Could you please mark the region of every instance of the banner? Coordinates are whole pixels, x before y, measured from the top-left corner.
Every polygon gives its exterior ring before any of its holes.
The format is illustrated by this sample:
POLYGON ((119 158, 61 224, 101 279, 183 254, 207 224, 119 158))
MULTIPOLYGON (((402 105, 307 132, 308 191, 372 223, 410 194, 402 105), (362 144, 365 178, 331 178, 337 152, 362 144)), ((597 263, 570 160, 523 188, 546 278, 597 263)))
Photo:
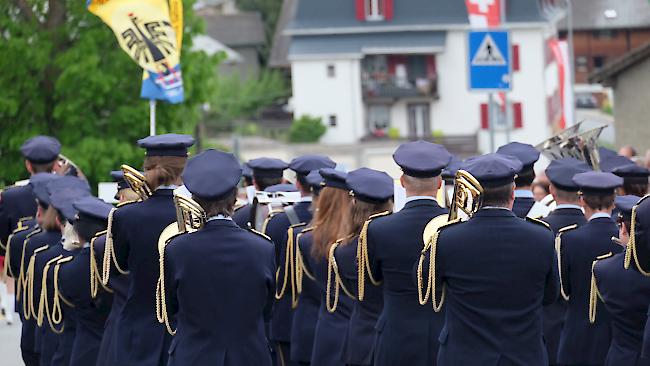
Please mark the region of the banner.
POLYGON ((575 124, 575 121, 572 120, 572 109, 574 102, 571 88, 570 71, 571 64, 569 61, 569 51, 567 42, 555 39, 551 39, 548 43, 552 53, 558 69, 559 86, 558 87, 560 96, 561 112, 561 117, 559 121, 559 129, 564 129, 575 124))
POLYGON ((477 28, 477 29, 498 27, 501 22, 501 0, 465 0, 467 9, 469 21, 472 28, 477 28))
MULTIPOLYGON (((182 77, 180 63, 180 42, 183 35, 177 35, 175 25, 182 33, 182 2, 180 6, 181 15, 176 14, 176 24, 172 24, 170 18, 170 10, 166 0, 88 0, 88 10, 102 19, 113 31, 120 46, 144 71, 141 98, 162 100, 172 103, 179 103, 183 101, 184 97, 182 77)), ((177 3, 182 0, 171 1, 175 4, 175 12, 180 8, 177 3)))

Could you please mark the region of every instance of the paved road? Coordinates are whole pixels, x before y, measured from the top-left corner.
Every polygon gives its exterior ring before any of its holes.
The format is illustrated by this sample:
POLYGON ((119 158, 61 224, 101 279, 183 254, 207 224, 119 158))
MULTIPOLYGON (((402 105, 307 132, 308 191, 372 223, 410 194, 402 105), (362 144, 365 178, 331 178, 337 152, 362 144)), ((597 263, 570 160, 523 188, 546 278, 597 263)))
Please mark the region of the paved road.
POLYGON ((19 346, 21 325, 19 321, 10 326, 8 326, 4 320, 0 320, 0 364, 3 366, 20 366, 24 365, 21 358, 19 346))

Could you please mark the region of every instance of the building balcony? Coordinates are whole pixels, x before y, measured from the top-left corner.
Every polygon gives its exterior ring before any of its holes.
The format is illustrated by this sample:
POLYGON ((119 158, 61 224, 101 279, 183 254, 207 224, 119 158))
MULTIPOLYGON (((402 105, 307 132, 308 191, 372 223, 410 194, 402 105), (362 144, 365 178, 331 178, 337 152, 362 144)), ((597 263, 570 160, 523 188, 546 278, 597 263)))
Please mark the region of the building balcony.
POLYGON ((437 77, 428 77, 418 78, 411 80, 394 76, 390 77, 384 78, 365 79, 362 83, 364 100, 377 99, 391 99, 414 98, 420 97, 438 99, 437 81, 437 77))
POLYGON ((362 73, 361 77, 364 100, 391 100, 407 98, 425 98, 438 99, 437 76, 435 69, 435 59, 433 55, 367 55, 362 62, 362 73))

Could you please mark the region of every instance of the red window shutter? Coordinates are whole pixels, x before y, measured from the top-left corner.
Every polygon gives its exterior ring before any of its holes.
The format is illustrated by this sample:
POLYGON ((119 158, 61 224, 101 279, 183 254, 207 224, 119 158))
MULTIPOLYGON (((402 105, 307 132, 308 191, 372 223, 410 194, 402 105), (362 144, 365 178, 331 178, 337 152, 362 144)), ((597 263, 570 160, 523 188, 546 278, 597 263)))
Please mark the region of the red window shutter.
POLYGON ((435 59, 434 55, 427 55, 426 58, 426 65, 427 77, 431 78, 435 77, 436 73, 436 68, 435 59))
POLYGON ((384 0, 384 19, 388 21, 390 21, 393 17, 393 0, 384 0))
POLYGON ((517 102, 513 103, 513 110, 514 128, 523 128, 523 122, 522 103, 520 102, 517 102))
POLYGON ((489 117, 488 112, 489 114, 488 108, 488 104, 486 103, 481 103, 480 106, 480 115, 481 129, 489 129, 489 117))
POLYGON ((355 4, 356 16, 357 20, 361 21, 365 21, 365 9, 364 0, 355 0, 355 4))
POLYGON ((512 62, 513 66, 512 67, 513 71, 519 71, 520 69, 520 64, 519 49, 519 45, 516 44, 512 46, 512 62))

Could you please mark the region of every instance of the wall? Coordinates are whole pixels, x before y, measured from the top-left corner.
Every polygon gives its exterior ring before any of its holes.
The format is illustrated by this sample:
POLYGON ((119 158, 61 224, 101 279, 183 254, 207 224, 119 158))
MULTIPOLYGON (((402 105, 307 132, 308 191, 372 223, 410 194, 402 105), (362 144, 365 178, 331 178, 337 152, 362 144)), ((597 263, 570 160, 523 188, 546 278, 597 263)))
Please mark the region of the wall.
POLYGON ((294 115, 297 118, 304 114, 320 117, 328 128, 326 133, 321 139, 321 143, 332 144, 340 144, 357 142, 365 133, 365 128, 363 122, 363 110, 360 73, 360 63, 358 59, 345 59, 341 60, 323 60, 313 61, 301 60, 292 62, 292 76, 294 115), (329 115, 337 115, 337 127, 329 126, 329 115), (328 77, 327 65, 335 65, 335 77, 328 77))
POLYGON ((646 58, 645 60, 633 66, 620 74, 614 86, 616 133, 616 146, 631 145, 635 147, 640 155, 644 155, 646 150, 650 148, 650 130, 648 122, 648 116, 650 116, 650 104, 648 101, 647 91, 650 84, 650 58, 646 58))

